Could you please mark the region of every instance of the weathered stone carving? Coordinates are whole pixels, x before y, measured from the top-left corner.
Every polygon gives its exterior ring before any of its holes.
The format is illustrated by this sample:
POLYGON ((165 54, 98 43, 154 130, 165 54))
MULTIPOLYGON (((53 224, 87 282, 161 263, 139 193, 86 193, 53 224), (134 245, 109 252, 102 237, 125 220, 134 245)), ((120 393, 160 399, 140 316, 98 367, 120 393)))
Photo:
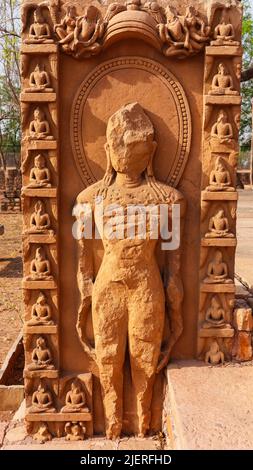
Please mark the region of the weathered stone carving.
MULTIPOLYGON (((80 240, 78 281, 81 295, 81 303, 78 315, 77 327, 84 349, 97 364, 103 393, 103 398, 106 421, 106 434, 108 438, 116 438, 120 435, 122 424, 122 398, 123 376, 122 371, 125 358, 126 342, 128 338, 132 377, 137 399, 137 407, 139 435, 145 435, 149 428, 152 393, 155 375, 167 364, 172 348, 182 331, 182 323, 181 314, 183 291, 180 275, 180 250, 170 251, 168 256, 169 272, 166 276, 165 292, 154 255, 154 250, 158 240, 150 240, 151 234, 147 232, 147 239, 115 239, 111 240, 104 236, 103 241, 105 251, 101 267, 94 283, 92 265, 84 239, 80 240), (165 313, 165 296, 170 306, 171 336, 161 353, 161 347, 165 313), (85 322, 91 303, 95 341, 95 350, 88 342, 85 332, 85 322), (138 303, 138 313, 135 307, 138 303)), ((104 178, 79 194, 77 200, 78 204, 89 203, 93 206, 95 195, 103 197, 105 206, 116 202, 126 209, 127 203, 150 204, 180 204, 183 217, 184 202, 181 194, 174 189, 156 180, 152 167, 152 161, 158 144, 154 140, 154 129, 151 122, 138 103, 131 103, 118 110, 108 121, 106 150, 108 162, 107 170, 104 178)), ((80 212, 80 224, 82 219, 80 212)))
POLYGON ((163 51, 166 56, 179 56, 181 57, 190 55, 195 53, 202 49, 208 41, 209 37, 210 29, 205 22, 200 16, 194 7, 192 6, 187 7, 186 14, 184 17, 179 15, 175 8, 171 6, 168 6, 165 11, 166 17, 166 24, 162 23, 158 24, 158 29, 161 40, 165 45, 163 51))
POLYGON ((24 92, 31 93, 43 93, 41 92, 49 93, 53 92, 53 88, 51 87, 50 86, 50 79, 48 74, 44 68, 44 66, 39 66, 41 65, 37 64, 34 70, 30 75, 29 82, 29 88, 24 89, 24 92))
POLYGON ((219 250, 217 250, 214 255, 214 259, 209 263, 207 271, 207 276, 204 280, 203 282, 206 283, 210 284, 221 283, 230 283, 234 282, 232 280, 228 278, 228 271, 227 264, 223 261, 222 252, 219 250))
POLYGON ((54 29, 56 33, 60 40, 59 39, 59 44, 61 44, 63 50, 67 52, 73 50, 74 34, 75 29, 76 25, 76 20, 77 16, 76 7, 73 5, 67 5, 66 8, 66 13, 65 15, 60 22, 60 23, 54 25, 54 29))
POLYGON ((214 295, 211 299, 210 307, 207 310, 204 323, 203 322, 202 328, 206 328, 204 329, 211 328, 232 328, 231 325, 226 323, 226 317, 225 312, 220 303, 218 296, 214 295))
POLYGON ((32 140, 53 140, 54 138, 50 133, 50 127, 48 122, 45 118, 45 116, 43 112, 40 108, 36 108, 34 112, 34 120, 31 121, 29 128, 29 136, 28 138, 32 140))
POLYGON ((239 92, 233 89, 234 86, 232 77, 228 72, 226 68, 223 63, 220 63, 218 67, 218 72, 214 77, 212 81, 212 84, 211 89, 209 92, 210 95, 239 95, 239 92))
POLYGON ((56 412, 56 410, 53 405, 53 400, 51 392, 44 386, 42 382, 40 382, 37 390, 33 393, 32 398, 32 404, 30 408, 28 408, 28 413, 52 413, 56 412))
POLYGON ((240 44, 239 42, 234 40, 235 38, 235 33, 234 29, 233 24, 227 21, 227 16, 224 11, 222 16, 221 21, 215 28, 213 37, 214 39, 211 43, 212 46, 239 46, 240 44))
POLYGON ((71 389, 67 392, 65 402, 65 406, 62 407, 61 412, 70 413, 79 412, 89 412, 89 410, 87 406, 86 405, 86 401, 85 394, 82 389, 81 386, 78 381, 76 381, 71 383, 71 389))
POLYGON ((29 33, 28 37, 29 38, 24 40, 24 43, 29 44, 46 44, 53 43, 53 38, 52 40, 51 35, 49 27, 44 18, 41 10, 40 7, 37 7, 34 12, 34 23, 32 23, 29 29, 29 33))
POLYGON ((36 302, 32 307, 31 316, 31 318, 27 323, 28 326, 47 325, 52 325, 53 323, 51 316, 51 307, 47 304, 47 299, 44 293, 40 292, 36 302))
POLYGON ((32 188, 51 187, 50 178, 50 172, 46 165, 46 160, 44 156, 40 154, 34 158, 34 166, 31 170, 30 175, 30 182, 27 187, 32 188))
POLYGON ((29 233, 40 234, 51 232, 54 232, 51 230, 49 230, 51 225, 50 218, 48 214, 45 211, 44 203, 40 200, 36 202, 34 211, 31 216, 30 221, 30 228, 25 232, 29 233))
POLYGON ((52 356, 51 352, 47 346, 46 341, 43 337, 39 337, 36 341, 36 346, 32 352, 32 363, 27 365, 27 369, 31 371, 40 370, 50 370, 55 369, 55 367, 52 363, 52 356))
POLYGON ((211 149, 214 151, 224 151, 223 146, 226 145, 226 151, 234 147, 234 135, 232 125, 228 121, 228 117, 227 112, 222 109, 219 113, 218 116, 217 122, 214 123, 211 130, 211 149))
POLYGON ((48 428, 48 424, 44 422, 40 423, 39 424, 39 428, 37 432, 33 435, 33 439, 38 441, 38 442, 42 444, 48 441, 52 440, 52 435, 49 431, 48 428))
POLYGON ((216 160, 214 170, 211 171, 209 182, 209 186, 207 186, 206 190, 209 191, 235 191, 235 188, 231 186, 231 180, 229 172, 224 165, 222 157, 218 157, 216 160))
POLYGON ((86 428, 83 422, 67 422, 65 425, 65 431, 66 435, 65 439, 71 441, 75 441, 84 440, 86 432, 86 428))
POLYGON ((210 348, 207 352, 205 356, 205 362, 210 364, 213 365, 223 364, 225 359, 224 357, 224 353, 221 351, 220 350, 219 346, 216 340, 213 340, 210 346, 210 348))
POLYGON ((223 209, 219 209, 215 215, 211 217, 209 224, 209 232, 205 234, 206 239, 207 238, 229 238, 234 237, 234 234, 229 231, 229 225, 227 217, 225 217, 225 213, 223 209))
POLYGON ((35 257, 32 261, 30 267, 30 275, 25 278, 27 281, 30 280, 51 280, 54 278, 51 274, 51 269, 49 260, 46 257, 43 247, 40 247, 36 249, 35 257))
MULTIPOLYGON (((126 1, 125 4, 115 3, 110 4, 104 14, 94 5, 83 6, 80 11, 80 5, 68 3, 60 6, 53 2, 40 2, 34 12, 34 23, 30 26, 28 36, 24 41, 27 44, 52 42, 49 26, 43 19, 42 8, 47 8, 53 24, 54 32, 64 52, 72 55, 76 58, 87 58, 100 52, 107 42, 106 32, 110 27, 110 21, 126 11, 132 13, 127 17, 127 21, 139 24, 135 33, 142 32, 145 39, 145 23, 154 30, 152 34, 160 36, 161 48, 166 56, 184 57, 198 53, 210 40, 211 27, 207 24, 207 20, 191 5, 187 7, 184 15, 177 12, 176 8, 168 5, 165 9, 155 2, 147 2, 143 4, 139 0, 135 1, 126 1), (155 21, 150 24, 149 17, 155 21), (147 14, 146 19, 142 12, 147 14)), ((24 30, 27 22, 27 10, 29 10, 29 3, 23 9, 23 15, 24 30)), ((36 4, 30 3, 30 9, 34 8, 36 4)), ((123 19, 119 16, 119 23, 123 19)), ((121 31, 117 32, 120 38, 121 31)), ((127 29, 127 23, 123 28, 127 29)))

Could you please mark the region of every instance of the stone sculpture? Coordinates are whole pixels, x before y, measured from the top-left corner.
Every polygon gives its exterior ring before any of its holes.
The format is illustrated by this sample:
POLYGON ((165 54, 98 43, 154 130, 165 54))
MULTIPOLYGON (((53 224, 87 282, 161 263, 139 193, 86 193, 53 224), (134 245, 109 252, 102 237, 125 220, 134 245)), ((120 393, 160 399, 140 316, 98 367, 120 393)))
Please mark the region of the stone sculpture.
POLYGON ((71 441, 75 441, 84 440, 86 431, 86 427, 85 427, 84 423, 80 422, 67 422, 65 425, 65 431, 66 435, 65 439, 71 441))
POLYGON ((47 304, 47 299, 44 293, 40 292, 36 302, 32 307, 31 316, 31 318, 27 323, 28 326, 47 325, 52 325, 53 323, 51 316, 51 307, 47 304))
POLYGON ((43 247, 40 247, 36 249, 35 257, 32 261, 30 267, 30 275, 26 277, 26 280, 52 280, 53 276, 51 274, 51 269, 49 260, 46 257, 43 247))
POLYGON ((232 126, 228 121, 228 115, 223 109, 219 112, 217 121, 213 126, 211 130, 211 136, 214 141, 219 143, 222 144, 231 144, 233 139, 233 131, 232 126))
MULTIPOLYGON (((170 252, 171 260, 169 279, 164 292, 161 278, 153 252, 158 241, 150 239, 150 233, 146 233, 148 239, 103 239, 105 253, 101 267, 94 283, 92 272, 85 272, 84 266, 90 266, 85 247, 85 240, 81 239, 80 268, 78 278, 81 294, 81 302, 77 327, 86 351, 95 359, 98 365, 103 394, 103 398, 106 421, 106 434, 108 438, 116 438, 120 435, 122 426, 122 398, 123 376, 122 371, 125 358, 126 342, 128 338, 132 376, 137 399, 137 411, 139 423, 139 436, 145 435, 149 428, 152 391, 156 372, 167 364, 172 346, 182 331, 180 316, 183 293, 180 272, 179 252, 170 252), (82 326, 91 302, 91 287, 92 289, 92 307, 93 325, 96 341, 94 352, 83 336, 82 326), (170 303, 171 321, 174 325, 170 342, 161 354, 161 346, 165 313, 165 295, 170 303), (138 303, 138 314, 136 309, 138 303)), ((181 194, 173 188, 157 181, 153 173, 152 162, 158 144, 154 140, 154 128, 148 117, 138 103, 131 103, 121 108, 109 119, 106 132, 107 142, 105 147, 108 161, 107 171, 104 178, 79 194, 77 200, 78 204, 89 203, 93 205, 93 198, 97 195, 102 197, 105 204, 116 202, 126 209, 127 203, 145 204, 147 200, 154 204, 164 203, 169 206, 173 203, 181 205, 181 216, 183 216, 184 202, 181 194)))
POLYGON ((34 118, 31 122, 29 128, 29 138, 33 140, 53 140, 53 136, 51 135, 50 134, 50 128, 49 124, 40 108, 36 108, 34 112, 34 118))
POLYGON ((40 154, 35 157, 34 162, 34 166, 31 170, 30 175, 30 182, 27 187, 32 188, 51 187, 50 178, 50 172, 48 168, 46 166, 46 160, 44 156, 40 154))
MULTIPOLYGON (((30 221, 30 227, 27 231, 27 233, 31 233, 39 234, 48 233, 51 225, 49 216, 45 211, 44 203, 40 200, 38 200, 35 205, 34 211, 31 216, 30 221)), ((52 230, 49 231, 52 232, 52 230)))
POLYGON ((220 63, 218 67, 218 73, 214 75, 212 82, 211 90, 209 92, 210 95, 239 95, 239 92, 233 89, 234 87, 232 76, 229 74, 224 64, 220 63))
POLYGON ((41 93, 43 92, 48 93, 52 93, 53 89, 50 85, 50 81, 48 73, 44 69, 44 67, 40 67, 40 66, 41 65, 37 64, 34 70, 30 75, 29 82, 29 88, 24 89, 24 92, 31 93, 41 93))
POLYGON ((206 190, 209 191, 235 191, 235 188, 231 186, 231 180, 229 172, 225 167, 225 166, 221 157, 217 157, 214 170, 211 171, 209 182, 209 186, 207 186, 206 190))
POLYGON ((54 24, 54 29, 56 33, 60 40, 59 41, 64 51, 68 52, 72 50, 73 50, 74 30, 75 32, 77 14, 75 5, 67 5, 66 8, 66 13, 62 20, 61 20, 59 24, 54 24))
POLYGON ((225 315, 225 311, 224 310, 221 306, 218 297, 214 295, 211 299, 210 307, 207 310, 204 323, 203 322, 202 328, 206 328, 204 329, 211 328, 231 328, 231 325, 226 323, 225 315))
POLYGON ((160 38, 165 45, 163 51, 166 56, 187 56, 195 53, 202 49, 204 45, 208 40, 210 29, 193 6, 187 7, 186 14, 185 16, 179 16, 177 10, 172 6, 167 6, 165 10, 166 18, 166 23, 161 23, 157 26, 160 38))
POLYGON ((238 46, 241 44, 237 41, 235 41, 235 33, 234 28, 232 23, 227 22, 225 14, 222 15, 221 21, 215 28, 213 37, 214 39, 211 43, 212 46, 238 46))
POLYGON ((56 410, 53 406, 53 401, 52 397, 51 392, 46 389, 46 388, 41 381, 40 383, 37 390, 33 393, 32 398, 32 405, 28 410, 29 413, 52 413, 56 412, 56 410))
POLYGON ((65 401, 65 405, 66 406, 62 407, 61 412, 69 413, 80 412, 89 412, 89 410, 87 406, 86 405, 86 401, 85 394, 82 390, 81 387, 78 382, 72 382, 71 387, 71 389, 67 392, 65 401))
POLYGON ((43 337, 39 337, 36 341, 36 346, 33 351, 32 354, 32 363, 27 365, 27 369, 31 371, 39 370, 43 369, 44 370, 50 370, 55 369, 54 365, 52 363, 52 355, 48 347, 47 347, 45 339, 43 337))
POLYGON ((223 209, 221 209, 217 211, 217 213, 212 217, 211 218, 209 224, 209 232, 204 236, 207 238, 221 238, 219 237, 229 238, 234 237, 234 234, 229 231, 229 225, 227 217, 225 217, 225 214, 223 209))
POLYGON ((49 432, 47 423, 43 422, 39 424, 39 428, 37 432, 33 435, 33 439, 38 441, 38 442, 42 444, 48 441, 52 440, 52 434, 49 432))
POLYGON ((223 364, 224 362, 224 354, 220 349, 218 344, 215 340, 211 343, 209 351, 206 353, 205 358, 205 362, 210 364, 213 365, 223 364))
POLYGON ((29 44, 46 44, 53 43, 53 38, 52 40, 51 35, 49 27, 43 16, 41 9, 39 7, 35 9, 34 14, 34 23, 32 23, 29 29, 29 33, 28 38, 24 40, 24 43, 29 44))
POLYGON ((220 250, 216 250, 214 257, 214 259, 209 263, 207 272, 207 276, 204 280, 203 282, 206 283, 210 284, 221 283, 230 283, 234 282, 232 280, 228 278, 228 270, 227 265, 223 260, 222 253, 220 250))

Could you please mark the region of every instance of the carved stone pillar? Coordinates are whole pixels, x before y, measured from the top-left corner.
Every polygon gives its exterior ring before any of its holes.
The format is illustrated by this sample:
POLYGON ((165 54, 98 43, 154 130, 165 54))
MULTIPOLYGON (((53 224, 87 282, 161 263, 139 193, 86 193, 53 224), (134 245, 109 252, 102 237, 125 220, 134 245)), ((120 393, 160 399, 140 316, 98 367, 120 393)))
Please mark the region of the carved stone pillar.
MULTIPOLYGON (((160 430, 163 402, 163 369, 171 358, 188 358, 199 357, 213 363, 229 359, 234 332, 231 323, 234 295, 234 269, 236 208, 235 173, 238 150, 238 132, 240 116, 241 6, 239 1, 199 1, 194 9, 186 0, 157 3, 121 0, 98 6, 87 0, 78 2, 27 0, 22 3, 23 28, 21 53, 22 91, 21 95, 22 131, 24 294, 25 318, 24 337, 26 365, 24 370, 27 407, 26 419, 29 433, 41 443, 57 435, 73 441, 101 433, 112 439, 123 433, 143 435, 160 430), (170 235, 151 238, 150 220, 143 239, 124 237, 112 244, 99 232, 97 197, 101 197, 106 210, 113 204, 120 206, 123 230, 130 206, 166 208, 168 230, 174 227, 173 210, 179 209, 180 233, 173 234, 173 249, 164 249, 163 242, 168 242, 170 235), (90 222, 92 237, 85 237, 90 222), (74 208, 75 202, 82 204, 82 210, 74 208)), ((161 222, 161 211, 156 217, 161 222)))

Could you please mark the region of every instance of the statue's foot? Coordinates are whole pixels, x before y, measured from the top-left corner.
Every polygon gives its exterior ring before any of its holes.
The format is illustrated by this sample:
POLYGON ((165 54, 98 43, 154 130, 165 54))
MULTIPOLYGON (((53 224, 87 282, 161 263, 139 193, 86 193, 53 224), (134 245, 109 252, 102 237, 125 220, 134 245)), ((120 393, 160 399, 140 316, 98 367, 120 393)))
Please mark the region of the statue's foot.
POLYGON ((106 438, 110 440, 116 440, 120 438, 121 430, 121 424, 119 423, 109 426, 108 429, 106 431, 106 438))

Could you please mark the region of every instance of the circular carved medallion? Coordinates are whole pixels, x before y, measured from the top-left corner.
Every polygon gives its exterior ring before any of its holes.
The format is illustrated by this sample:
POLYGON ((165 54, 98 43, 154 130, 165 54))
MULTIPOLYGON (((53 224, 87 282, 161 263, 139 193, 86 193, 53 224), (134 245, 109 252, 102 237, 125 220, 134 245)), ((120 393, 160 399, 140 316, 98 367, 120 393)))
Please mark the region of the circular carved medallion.
POLYGON ((157 178, 175 187, 179 182, 188 159, 191 143, 191 118, 188 102, 182 87, 173 74, 159 63, 152 60, 139 57, 121 57, 116 59, 104 62, 94 69, 85 79, 78 90, 73 105, 71 119, 71 138, 74 157, 81 177, 85 185, 90 185, 103 177, 106 167, 106 155, 104 149, 104 145, 106 141, 106 127, 108 118, 122 106, 128 103, 138 101, 150 118, 155 128, 155 136, 158 146, 154 161, 154 171, 157 178))

